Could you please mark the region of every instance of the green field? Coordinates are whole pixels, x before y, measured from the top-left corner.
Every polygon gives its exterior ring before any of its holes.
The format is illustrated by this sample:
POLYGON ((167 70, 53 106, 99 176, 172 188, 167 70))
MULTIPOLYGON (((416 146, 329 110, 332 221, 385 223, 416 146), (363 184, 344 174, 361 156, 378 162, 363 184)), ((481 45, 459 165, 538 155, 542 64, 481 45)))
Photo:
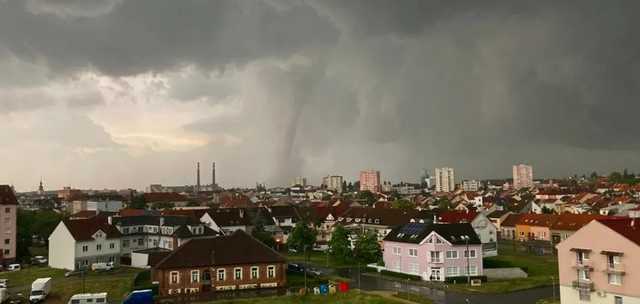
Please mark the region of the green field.
POLYGON ((108 292, 110 301, 116 302, 120 302, 132 288, 134 279, 136 275, 141 270, 123 267, 109 272, 98 273, 92 272, 88 273, 84 278, 77 276, 66 278, 64 276, 65 271, 46 267, 29 267, 15 272, 6 272, 0 273, 0 278, 9 280, 9 290, 11 294, 20 292, 26 295, 29 293, 31 284, 36 278, 49 277, 53 278, 51 295, 47 299, 47 303, 66 303, 73 294, 88 292, 86 293, 104 292, 108 292))
POLYGON ((339 304, 395 304, 410 303, 405 300, 397 299, 392 296, 385 296, 376 294, 362 293, 356 291, 352 291, 348 293, 339 293, 332 295, 317 295, 295 296, 287 296, 260 298, 217 301, 210 303, 223 304, 249 304, 291 304, 295 303, 316 304, 336 303, 339 304))
POLYGON ((325 252, 312 251, 307 253, 308 255, 307 260, 302 253, 290 253, 285 255, 289 262, 307 262, 315 265, 333 268, 351 267, 355 266, 353 261, 337 261, 328 256, 325 252))
POLYGON ((553 285, 554 280, 557 285, 558 275, 557 257, 552 255, 540 256, 527 253, 514 251, 512 246, 505 245, 499 247, 499 255, 495 257, 484 258, 484 262, 485 268, 490 268, 486 266, 505 267, 519 267, 529 274, 528 278, 523 279, 503 280, 498 280, 490 281, 478 287, 472 287, 468 285, 449 285, 449 288, 461 291, 487 293, 501 293, 553 285))

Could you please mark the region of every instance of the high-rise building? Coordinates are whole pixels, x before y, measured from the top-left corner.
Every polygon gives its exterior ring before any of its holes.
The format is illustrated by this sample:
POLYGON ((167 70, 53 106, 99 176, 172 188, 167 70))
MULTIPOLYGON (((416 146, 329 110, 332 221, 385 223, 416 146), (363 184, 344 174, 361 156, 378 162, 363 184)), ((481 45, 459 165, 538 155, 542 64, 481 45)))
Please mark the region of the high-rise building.
POLYGON ((436 184, 435 191, 438 192, 451 192, 455 190, 455 177, 453 168, 443 167, 445 168, 435 168, 435 180, 436 184))
POLYGON ((533 187, 533 173, 532 166, 523 164, 513 165, 513 189, 529 188, 533 187))
POLYGON ((307 179, 304 177, 300 176, 295 178, 294 178, 291 183, 291 186, 299 186, 306 187, 307 183, 307 179))
POLYGON ((212 165, 212 190, 217 184, 216 183, 216 169, 215 162, 213 162, 212 165))
POLYGON ((329 190, 331 190, 340 193, 343 191, 343 177, 341 176, 334 175, 330 175, 323 178, 323 185, 329 190))
POLYGON ((359 180, 360 184, 360 191, 380 192, 381 185, 380 176, 380 171, 374 170, 364 170, 360 172, 359 180))
POLYGON ((16 257, 17 223, 17 211, 18 203, 13 189, 8 185, 0 185, 0 231, 2 231, 4 241, 0 243, 0 263, 5 264, 5 265, 15 261, 16 257))
POLYGON ((462 183, 462 187, 464 191, 476 192, 477 191, 481 188, 481 183, 477 180, 464 180, 462 183))

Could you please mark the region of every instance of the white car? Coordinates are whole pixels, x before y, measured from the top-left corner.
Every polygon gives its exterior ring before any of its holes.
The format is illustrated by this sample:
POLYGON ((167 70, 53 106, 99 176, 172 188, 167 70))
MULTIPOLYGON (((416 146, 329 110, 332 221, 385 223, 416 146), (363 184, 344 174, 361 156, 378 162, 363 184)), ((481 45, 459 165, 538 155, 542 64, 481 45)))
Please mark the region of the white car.
POLYGON ((8 271, 17 271, 21 270, 21 265, 19 264, 10 264, 7 268, 8 271))
POLYGON ((7 288, 8 286, 8 279, 0 279, 0 288, 7 288))

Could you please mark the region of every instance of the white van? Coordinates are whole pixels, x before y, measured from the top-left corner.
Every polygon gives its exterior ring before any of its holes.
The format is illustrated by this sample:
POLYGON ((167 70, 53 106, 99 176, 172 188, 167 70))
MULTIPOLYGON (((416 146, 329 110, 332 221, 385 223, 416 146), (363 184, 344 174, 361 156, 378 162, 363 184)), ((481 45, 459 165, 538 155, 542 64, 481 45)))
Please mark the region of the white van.
POLYGON ((107 294, 108 293, 105 292, 101 293, 90 293, 78 294, 74 295, 69 299, 68 304, 106 304, 107 302, 107 294))
POLYGON ((10 264, 7 268, 8 271, 17 271, 21 270, 21 265, 19 264, 10 264))
POLYGON ((94 263, 91 265, 91 269, 94 271, 109 271, 113 269, 114 268, 114 264, 113 262, 110 262, 106 263, 94 263))

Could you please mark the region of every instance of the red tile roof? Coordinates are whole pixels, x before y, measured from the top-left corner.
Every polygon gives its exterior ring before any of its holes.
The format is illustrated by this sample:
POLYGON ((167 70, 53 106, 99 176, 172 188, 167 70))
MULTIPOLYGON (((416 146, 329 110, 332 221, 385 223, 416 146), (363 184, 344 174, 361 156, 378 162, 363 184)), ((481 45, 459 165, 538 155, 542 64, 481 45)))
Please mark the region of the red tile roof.
POLYGON ((516 225, 524 225, 540 227, 546 227, 551 228, 557 219, 556 219, 555 215, 547 214, 523 214, 520 218, 516 225))
POLYGON ((516 225, 519 221, 522 215, 523 214, 517 214, 513 213, 509 215, 508 215, 506 219, 499 225, 502 227, 515 227, 516 225))
POLYGON ((77 241, 88 241, 93 240, 93 235, 99 230, 105 233, 107 238, 115 238, 120 237, 120 233, 115 226, 108 224, 106 217, 97 216, 87 219, 69 219, 62 221, 67 228, 73 237, 77 241))
POLYGON ((622 218, 615 219, 599 220, 599 222, 613 230, 636 244, 640 246, 640 219, 622 218))
POLYGON ((564 214, 556 215, 556 221, 552 224, 551 229, 557 230, 574 231, 578 230, 592 221, 598 219, 609 219, 610 217, 606 216, 587 214, 576 214, 566 213, 564 214))
POLYGON ((476 212, 456 212, 450 211, 452 212, 444 212, 439 214, 438 217, 438 222, 441 223, 471 223, 476 217, 478 213, 476 212))
POLYGON ((155 192, 151 193, 144 193, 144 199, 146 203, 172 202, 183 202, 188 201, 187 197, 178 193, 170 192, 155 192))

